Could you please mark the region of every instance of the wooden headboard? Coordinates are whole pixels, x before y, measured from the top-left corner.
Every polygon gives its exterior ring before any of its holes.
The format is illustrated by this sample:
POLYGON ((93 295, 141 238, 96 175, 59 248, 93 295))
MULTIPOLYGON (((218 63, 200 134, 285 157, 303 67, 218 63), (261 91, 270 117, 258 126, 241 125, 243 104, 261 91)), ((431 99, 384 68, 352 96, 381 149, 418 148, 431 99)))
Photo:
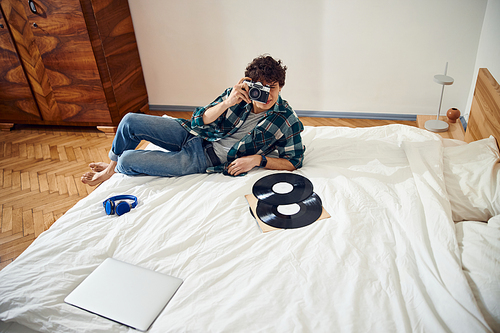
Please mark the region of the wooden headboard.
POLYGON ((492 135, 496 138, 498 144, 500 147, 500 87, 498 83, 488 70, 482 67, 479 71, 474 93, 470 114, 467 126, 467 130, 465 136, 465 141, 470 142, 486 138, 492 135))

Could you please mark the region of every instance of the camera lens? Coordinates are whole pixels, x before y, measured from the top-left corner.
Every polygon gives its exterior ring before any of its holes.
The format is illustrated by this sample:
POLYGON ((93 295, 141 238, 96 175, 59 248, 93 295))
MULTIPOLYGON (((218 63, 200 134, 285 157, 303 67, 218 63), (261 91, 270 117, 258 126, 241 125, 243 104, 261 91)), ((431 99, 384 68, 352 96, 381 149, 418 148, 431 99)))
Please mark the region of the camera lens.
POLYGON ((258 99, 260 95, 260 90, 253 88, 249 90, 249 95, 251 99, 258 99))

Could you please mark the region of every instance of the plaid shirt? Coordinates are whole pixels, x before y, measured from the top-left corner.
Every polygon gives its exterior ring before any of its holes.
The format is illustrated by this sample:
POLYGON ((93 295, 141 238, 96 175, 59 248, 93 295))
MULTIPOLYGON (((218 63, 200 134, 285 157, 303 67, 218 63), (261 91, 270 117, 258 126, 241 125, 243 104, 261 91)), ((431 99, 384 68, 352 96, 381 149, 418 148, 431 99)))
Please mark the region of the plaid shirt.
MULTIPOLYGON (((288 159, 296 168, 301 168, 305 150, 300 134, 304 128, 297 116, 288 103, 279 96, 275 105, 269 109, 253 130, 246 135, 229 150, 227 158, 227 163, 206 169, 208 173, 227 171, 228 164, 239 157, 258 154, 265 156, 277 148, 280 158, 288 159)), ((220 96, 207 106, 196 108, 190 121, 183 119, 176 119, 190 133, 212 142, 230 136, 239 129, 252 110, 252 104, 240 103, 229 108, 216 120, 209 124, 205 125, 202 118, 204 113, 207 109, 224 101, 233 89, 228 87, 220 96)))

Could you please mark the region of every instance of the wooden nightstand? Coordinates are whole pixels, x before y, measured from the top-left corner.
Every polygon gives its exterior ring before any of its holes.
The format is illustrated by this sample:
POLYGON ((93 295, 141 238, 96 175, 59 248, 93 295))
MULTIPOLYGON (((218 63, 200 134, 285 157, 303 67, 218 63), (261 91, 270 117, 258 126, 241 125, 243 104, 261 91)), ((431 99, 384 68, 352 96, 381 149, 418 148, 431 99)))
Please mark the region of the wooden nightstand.
MULTIPOLYGON (((457 119, 456 123, 450 123, 448 122, 448 118, 445 116, 441 116, 439 120, 445 121, 449 123, 448 131, 435 133, 440 135, 444 138, 455 139, 464 141, 465 132, 461 123, 459 119, 457 119)), ((436 116, 426 115, 417 115, 417 126, 420 128, 425 129, 425 123, 427 120, 436 119, 436 116)))

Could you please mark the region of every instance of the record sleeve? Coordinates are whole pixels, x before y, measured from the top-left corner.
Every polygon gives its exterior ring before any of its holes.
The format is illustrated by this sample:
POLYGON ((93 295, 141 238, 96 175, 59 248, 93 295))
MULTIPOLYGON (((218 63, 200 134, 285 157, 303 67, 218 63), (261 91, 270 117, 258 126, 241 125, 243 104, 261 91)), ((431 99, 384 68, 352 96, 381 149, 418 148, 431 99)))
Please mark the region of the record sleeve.
MULTIPOLYGON (((263 222, 258 216, 256 212, 257 202, 258 204, 258 200, 253 194, 249 194, 245 196, 245 197, 249 205, 251 214, 254 218, 259 228, 263 233, 267 233, 272 231, 281 230, 283 229, 281 228, 277 228, 269 225, 263 222)), ((321 216, 316 220, 318 221, 323 219, 327 219, 331 217, 329 213, 322 206, 322 212, 321 216)))

